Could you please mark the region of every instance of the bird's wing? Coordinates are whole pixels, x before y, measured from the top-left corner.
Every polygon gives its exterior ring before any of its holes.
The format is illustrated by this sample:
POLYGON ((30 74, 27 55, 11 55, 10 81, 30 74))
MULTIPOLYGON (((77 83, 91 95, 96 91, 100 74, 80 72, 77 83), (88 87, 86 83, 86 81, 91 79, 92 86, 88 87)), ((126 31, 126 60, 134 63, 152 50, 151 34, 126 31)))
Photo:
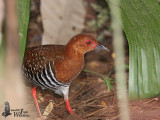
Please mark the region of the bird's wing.
POLYGON ((23 69, 25 77, 29 80, 30 80, 36 84, 36 85, 41 86, 45 88, 49 88, 57 85, 60 84, 57 80, 54 75, 54 64, 55 60, 62 59, 64 59, 64 46, 62 45, 42 45, 37 47, 27 48, 25 52, 23 64, 23 69))

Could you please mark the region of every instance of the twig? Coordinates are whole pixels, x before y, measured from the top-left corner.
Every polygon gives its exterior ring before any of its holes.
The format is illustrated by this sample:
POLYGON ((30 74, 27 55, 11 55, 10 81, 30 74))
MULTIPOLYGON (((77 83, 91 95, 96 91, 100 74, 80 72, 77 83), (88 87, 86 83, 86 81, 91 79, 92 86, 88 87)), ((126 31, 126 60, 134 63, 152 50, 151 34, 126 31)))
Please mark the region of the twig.
POLYGON ((111 107, 108 107, 108 106, 104 107, 105 108, 100 109, 88 114, 88 115, 85 116, 85 117, 95 116, 97 113, 99 114, 102 113, 103 114, 117 106, 111 106, 111 107), (102 113, 103 112, 103 113, 102 113))
POLYGON ((114 120, 119 118, 121 116, 119 115, 113 117, 109 120, 114 120))
POLYGON ((85 101, 84 102, 84 103, 88 103, 88 102, 102 98, 114 95, 116 93, 110 93, 106 94, 102 96, 97 96, 93 98, 89 99, 85 101))
POLYGON ((150 103, 154 101, 158 101, 158 97, 154 98, 152 98, 152 99, 145 102, 143 103, 146 104, 150 103))

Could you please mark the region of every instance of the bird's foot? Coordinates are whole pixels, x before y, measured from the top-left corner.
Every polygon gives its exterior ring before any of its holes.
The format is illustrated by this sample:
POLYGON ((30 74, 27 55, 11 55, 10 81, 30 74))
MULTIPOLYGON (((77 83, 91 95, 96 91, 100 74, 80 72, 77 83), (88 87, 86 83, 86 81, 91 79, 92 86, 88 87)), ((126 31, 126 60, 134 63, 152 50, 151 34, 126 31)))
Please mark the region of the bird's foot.
POLYGON ((40 120, 43 120, 41 112, 39 106, 37 99, 37 94, 36 87, 33 87, 32 92, 32 93, 36 106, 37 109, 39 114, 40 120))

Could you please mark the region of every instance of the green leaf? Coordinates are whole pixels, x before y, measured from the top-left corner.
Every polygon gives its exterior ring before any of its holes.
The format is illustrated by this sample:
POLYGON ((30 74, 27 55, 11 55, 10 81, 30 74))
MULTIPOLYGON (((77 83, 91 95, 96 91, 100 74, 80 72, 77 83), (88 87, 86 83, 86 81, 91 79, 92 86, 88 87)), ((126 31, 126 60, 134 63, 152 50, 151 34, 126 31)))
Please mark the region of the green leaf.
POLYGON ((83 69, 83 72, 86 72, 98 75, 103 78, 105 84, 106 84, 108 88, 108 92, 110 92, 112 88, 111 81, 113 80, 110 78, 111 72, 109 73, 108 77, 107 77, 102 74, 96 72, 83 69))
MULTIPOLYGON (((160 11, 160 7, 156 0, 121 0, 121 4, 120 8, 122 17, 122 23, 121 21, 124 30, 126 34, 129 45, 129 95, 130 99, 140 99, 154 97, 159 95, 160 93, 160 42, 159 37, 160 39, 160 17, 159 15, 160 11)), ((112 2, 108 3, 112 5, 112 2)), ((116 5, 113 6, 117 7, 116 5)))
POLYGON ((5 62, 5 47, 4 34, 2 36, 2 41, 0 45, 0 76, 2 77, 4 74, 5 65, 4 67, 5 63, 4 65, 5 62))
POLYGON ((129 44, 130 56, 130 60, 129 71, 130 69, 129 78, 129 95, 131 99, 146 98, 152 97, 156 96, 160 94, 160 41, 160 17, 159 15, 160 11, 160 7, 157 2, 156 0, 143 0, 139 1, 139 0, 130 1, 126 0, 122 0, 121 3, 122 11, 123 25, 129 44))
POLYGON ((18 1, 17 6, 18 10, 19 24, 19 32, 20 48, 20 56, 21 54, 20 58, 22 62, 25 50, 27 37, 28 26, 29 22, 30 10, 30 0, 16 0, 18 1))

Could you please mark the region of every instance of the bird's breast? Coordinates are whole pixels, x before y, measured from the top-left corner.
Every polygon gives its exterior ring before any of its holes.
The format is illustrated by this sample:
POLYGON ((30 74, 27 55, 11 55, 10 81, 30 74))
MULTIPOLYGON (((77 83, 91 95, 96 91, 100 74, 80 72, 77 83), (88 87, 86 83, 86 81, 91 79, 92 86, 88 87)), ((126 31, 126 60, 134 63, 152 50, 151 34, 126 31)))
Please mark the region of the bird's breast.
POLYGON ((59 61, 55 62, 55 72, 56 78, 62 82, 62 83, 66 83, 70 82, 77 77, 80 72, 82 71, 84 65, 84 61, 83 59, 81 60, 70 60, 66 61, 68 60, 63 61, 59 61))

